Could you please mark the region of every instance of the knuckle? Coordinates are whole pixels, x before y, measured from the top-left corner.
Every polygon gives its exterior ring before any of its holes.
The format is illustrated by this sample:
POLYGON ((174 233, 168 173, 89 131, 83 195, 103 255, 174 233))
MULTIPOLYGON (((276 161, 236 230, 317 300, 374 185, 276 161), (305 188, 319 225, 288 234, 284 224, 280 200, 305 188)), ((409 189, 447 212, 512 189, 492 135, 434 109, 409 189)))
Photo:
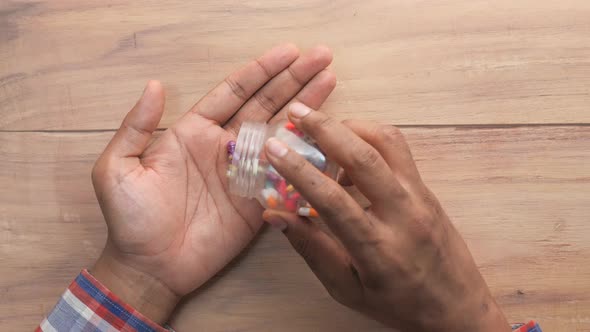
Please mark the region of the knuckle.
POLYGON ((335 207, 339 205, 342 200, 342 193, 338 190, 335 188, 330 188, 325 191, 325 195, 324 196, 326 205, 331 207, 335 207))
POLYGON ((315 261, 314 261, 312 253, 313 253, 313 250, 311 250, 311 244, 310 240, 306 237, 297 237, 293 242, 293 247, 298 254, 307 262, 310 267, 310 268, 314 269, 315 265, 315 261))
POLYGON ((363 147, 356 149, 358 152, 353 154, 350 163, 350 167, 355 168, 360 168, 371 167, 375 166, 378 162, 380 158, 379 153, 375 149, 368 147, 363 147))
POLYGON ((268 96, 265 92, 261 91, 257 93, 256 92, 255 97, 256 101, 259 103, 262 108, 270 114, 273 115, 278 111, 279 107, 278 103, 271 97, 268 96))
POLYGON ((233 94, 239 98, 239 99, 244 101, 248 99, 248 95, 246 90, 242 84, 232 76, 227 76, 224 81, 228 86, 233 94))
POLYGON ((400 129, 392 125, 380 125, 378 128, 378 135, 383 138, 389 140, 405 140, 403 134, 400 130, 400 129))
POLYGON ((307 162, 305 159, 301 158, 296 158, 295 162, 293 164, 292 162, 291 170, 293 173, 294 174, 299 174, 303 173, 306 169, 307 162))
POLYGON ((258 67, 259 67, 266 77, 267 81, 268 80, 273 77, 272 73, 263 63, 260 58, 255 59, 255 61, 258 67))
POLYGON ((404 136, 400 129, 392 125, 381 125, 378 130, 377 139, 382 141, 396 149, 400 150, 409 155, 411 155, 410 149, 404 136))
POLYGON ((354 126, 356 122, 356 120, 352 119, 346 119, 342 121, 342 124, 348 127, 354 126))
POLYGON ((414 214, 411 220, 411 224, 409 229, 413 238, 418 242, 416 243, 424 244, 435 243, 434 232, 435 219, 430 212, 421 211, 414 214))
POLYGON ((362 269, 360 275, 360 279, 366 287, 374 290, 381 288, 391 275, 393 270, 400 265, 403 259, 403 255, 395 247, 390 244, 391 240, 388 240, 389 236, 382 234, 388 232, 382 230, 368 233, 361 237, 364 239, 355 245, 364 252, 371 253, 374 259, 360 261, 362 269))
MULTIPOLYGON (((316 113, 318 115, 318 119, 314 122, 310 124, 311 129, 317 132, 318 133, 323 133, 330 130, 330 128, 333 128, 336 123, 336 120, 324 114, 316 113)), ((303 123, 304 122, 305 124, 305 117, 303 123)))
POLYGON ((395 207, 399 206, 403 204, 411 202, 412 197, 410 193, 406 187, 406 185, 401 179, 394 176, 394 178, 384 186, 384 191, 387 197, 395 198, 396 202, 395 207))
MULTIPOLYGON (((379 257, 388 257, 390 253, 386 248, 387 248, 382 239, 374 232, 365 232, 361 237, 363 238, 357 242, 356 246, 363 249, 363 251, 367 252, 371 252, 375 253, 379 257)), ((376 265, 369 264, 366 266, 370 266, 369 271, 373 274, 377 274, 380 270, 380 266, 376 265)))
POLYGON ((350 224, 360 224, 367 227, 360 227, 356 229, 357 234, 356 239, 352 241, 359 248, 375 250, 376 249, 380 249, 383 243, 382 233, 383 229, 376 224, 372 217, 368 216, 364 210, 355 210, 355 212, 349 212, 343 218, 343 222, 350 224))
POLYGON ((343 215, 342 211, 344 211, 347 207, 342 205, 343 199, 342 194, 338 189, 330 188, 324 189, 325 185, 320 185, 317 187, 321 189, 320 196, 322 197, 321 202, 319 200, 316 207, 320 212, 322 216, 328 219, 339 220, 343 223, 347 222, 349 219, 355 221, 354 217, 347 215, 343 215))
POLYGON ((287 71, 295 83, 299 85, 300 86, 305 86, 306 82, 302 79, 298 77, 298 76, 295 72, 291 66, 289 66, 288 68, 287 66, 287 71))
POLYGON ((139 137, 146 136, 151 137, 151 132, 139 126, 128 123, 128 121, 123 121, 122 126, 122 127, 126 132, 126 137, 129 138, 133 139, 139 137))

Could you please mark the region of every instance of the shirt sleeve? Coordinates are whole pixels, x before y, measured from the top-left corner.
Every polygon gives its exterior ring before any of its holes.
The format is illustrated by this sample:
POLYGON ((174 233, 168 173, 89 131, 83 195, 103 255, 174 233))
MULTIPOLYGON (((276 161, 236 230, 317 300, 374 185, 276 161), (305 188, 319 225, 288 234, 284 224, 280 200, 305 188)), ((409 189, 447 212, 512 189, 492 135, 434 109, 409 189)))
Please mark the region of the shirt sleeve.
POLYGON ((44 332, 81 331, 109 331, 168 332, 170 331, 155 323, 121 300, 91 275, 87 270, 83 270, 63 294, 61 298, 48 316, 44 319, 36 330, 44 332))
MULTIPOLYGON (((87 270, 83 270, 63 294, 58 302, 51 312, 41 323, 35 331, 40 332, 85 331, 95 331, 104 332, 108 331, 167 332, 174 331, 158 325, 124 302, 93 277, 87 270)), ((538 324, 532 321, 526 324, 516 324, 512 326, 513 332, 542 332, 538 324)))
POLYGON ((513 332, 542 332, 542 331, 539 325, 533 321, 528 322, 530 323, 524 324, 516 324, 512 326, 513 332))

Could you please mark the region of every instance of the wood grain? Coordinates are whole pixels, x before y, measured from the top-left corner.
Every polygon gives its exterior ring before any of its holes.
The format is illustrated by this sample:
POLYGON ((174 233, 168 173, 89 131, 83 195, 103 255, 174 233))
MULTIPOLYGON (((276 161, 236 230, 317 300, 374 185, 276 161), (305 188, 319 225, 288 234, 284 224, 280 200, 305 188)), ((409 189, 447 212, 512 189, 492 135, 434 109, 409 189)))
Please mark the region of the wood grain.
POLYGON ((160 126, 166 127, 229 72, 278 42, 293 41, 305 48, 321 43, 331 46, 335 54, 334 68, 340 85, 325 109, 343 118, 355 117, 400 124, 590 123, 590 42, 590 2, 586 0, 539 1, 533 0, 507 0, 343 1, 306 0, 288 1, 127 1, 123 0, 47 1, 25 1, 3 0, 0 7, 0 130, 116 129, 121 118, 134 102, 148 79, 161 79, 168 90, 167 112, 160 126))
MULTIPOLYGON (((0 331, 32 330, 79 270, 92 264, 102 248, 107 233, 89 180, 92 164, 149 79, 161 79, 167 88, 168 101, 161 127, 167 127, 225 75, 278 42, 293 41, 304 49, 320 43, 333 47, 335 58, 332 68, 338 76, 338 87, 324 108, 338 118, 359 118, 409 126, 404 128, 426 182, 433 188, 465 237, 493 291, 512 321, 538 319, 545 331, 590 331, 590 148, 590 2, 584 0, 532 1, 437 0, 409 1, 404 0, 186 1, 65 0, 55 1, 2 0, 0 8, 0 331)), ((280 234, 265 229, 242 256, 185 302, 175 314, 172 325, 180 331, 386 331, 382 326, 334 303, 280 234)))
MULTIPOLYGON (((438 195, 472 250, 484 276, 511 320, 537 319, 546 331, 590 331, 590 245, 588 241, 590 237, 590 126, 501 127, 495 128, 457 127, 404 129, 425 180, 438 195)), ((89 175, 93 162, 113 132, 92 132, 88 133, 0 133, 0 302, 0 331, 31 330, 52 307, 63 290, 80 269, 89 266, 98 255, 105 239, 105 227, 92 189, 89 175)), ((245 253, 179 308, 172 325, 180 331, 384 331, 383 327, 333 302, 299 257, 294 254, 281 234, 266 228, 245 253)))

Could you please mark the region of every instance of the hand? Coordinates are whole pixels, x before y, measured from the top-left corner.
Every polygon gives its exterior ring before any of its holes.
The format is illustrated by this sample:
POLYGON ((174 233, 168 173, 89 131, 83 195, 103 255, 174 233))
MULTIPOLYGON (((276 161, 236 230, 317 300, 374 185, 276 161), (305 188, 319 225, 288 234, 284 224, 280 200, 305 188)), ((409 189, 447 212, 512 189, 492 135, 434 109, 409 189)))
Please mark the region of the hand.
POLYGON ((301 130, 315 140, 329 158, 342 166, 346 176, 372 204, 366 211, 336 182, 327 177, 277 139, 267 141, 266 152, 272 165, 308 199, 328 226, 331 233, 324 232, 317 223, 285 213, 268 210, 264 212, 264 219, 283 230, 289 240, 333 297, 343 304, 366 314, 392 327, 407 331, 509 331, 509 325, 491 295, 467 247, 432 193, 423 183, 404 138, 396 127, 356 121, 338 122, 320 112, 315 112, 301 104, 292 104, 289 114, 290 120, 301 130))
POLYGON ((216 273, 241 251, 257 232, 262 223, 260 206, 256 201, 233 197, 228 194, 226 176, 227 160, 226 143, 235 138, 241 123, 246 120, 263 121, 285 117, 284 106, 293 101, 301 101, 319 107, 335 87, 335 76, 325 69, 332 60, 331 52, 323 47, 317 47, 302 56, 294 45, 284 45, 275 48, 229 76, 196 104, 192 109, 154 140, 152 134, 156 129, 164 110, 164 93, 161 84, 156 81, 149 82, 142 97, 129 113, 97 162, 92 173, 93 185, 108 227, 108 238, 105 250, 91 272, 99 280, 142 313, 157 322, 164 322, 181 297, 197 288, 216 273))

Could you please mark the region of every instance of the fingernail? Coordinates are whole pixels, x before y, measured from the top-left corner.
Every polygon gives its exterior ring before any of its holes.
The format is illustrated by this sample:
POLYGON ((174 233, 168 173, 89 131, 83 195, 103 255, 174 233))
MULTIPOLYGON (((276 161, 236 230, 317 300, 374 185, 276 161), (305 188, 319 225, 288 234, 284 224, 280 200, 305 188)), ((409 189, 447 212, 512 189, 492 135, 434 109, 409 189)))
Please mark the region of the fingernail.
POLYGON ((160 84, 160 82, 153 80, 149 80, 146 84, 142 93, 141 99, 147 96, 152 94, 154 90, 156 85, 160 84))
POLYGON ((266 143, 268 152, 272 155, 279 158, 283 157, 288 153, 288 149, 282 142, 277 139, 273 137, 273 138, 268 139, 266 143))
POLYGON ((309 114, 311 111, 311 109, 305 105, 301 103, 294 103, 290 105, 289 110, 291 116, 297 118, 302 118, 309 114))
POLYGON ((154 83, 153 83, 154 81, 153 80, 149 80, 146 84, 144 88, 143 94, 145 95, 145 93, 149 91, 154 83))
POLYGON ((263 219, 272 226, 272 227, 281 231, 284 231, 287 227, 287 225, 285 221, 280 216, 276 215, 271 215, 263 214, 263 219))

